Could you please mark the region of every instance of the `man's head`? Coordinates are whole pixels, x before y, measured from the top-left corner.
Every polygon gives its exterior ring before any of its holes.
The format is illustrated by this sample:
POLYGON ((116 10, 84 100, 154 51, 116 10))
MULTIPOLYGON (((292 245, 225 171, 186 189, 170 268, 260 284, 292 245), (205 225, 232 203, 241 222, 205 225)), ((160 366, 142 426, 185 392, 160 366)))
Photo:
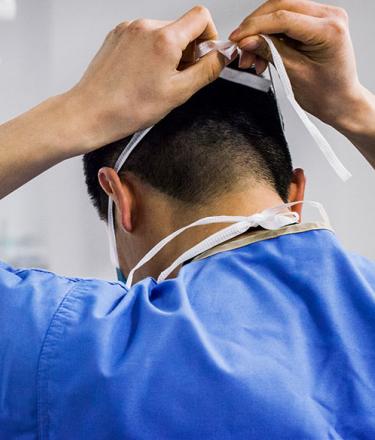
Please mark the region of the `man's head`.
POLYGON ((118 177, 112 168, 130 138, 121 140, 84 156, 84 166, 89 195, 103 220, 107 218, 108 193, 113 197, 116 207, 117 241, 127 248, 127 257, 123 257, 119 248, 120 259, 126 273, 150 247, 173 230, 202 216, 222 214, 251 214, 250 210, 258 210, 303 196, 303 174, 293 172, 290 155, 283 132, 275 100, 271 92, 265 93, 224 80, 219 79, 200 91, 183 105, 173 111, 150 131, 129 157, 118 177))

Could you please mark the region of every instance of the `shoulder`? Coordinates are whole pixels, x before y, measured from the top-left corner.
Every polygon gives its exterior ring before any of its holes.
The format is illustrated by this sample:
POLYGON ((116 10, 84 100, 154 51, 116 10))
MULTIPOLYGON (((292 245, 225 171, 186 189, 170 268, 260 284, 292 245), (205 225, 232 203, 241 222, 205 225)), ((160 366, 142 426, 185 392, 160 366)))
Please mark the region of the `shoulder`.
POLYGON ((110 303, 126 293, 123 283, 99 280, 64 277, 45 270, 37 269, 17 269, 0 262, 0 332, 2 336, 0 343, 4 341, 4 337, 12 335, 13 345, 17 339, 22 340, 22 336, 19 330, 14 334, 14 330, 18 327, 28 333, 28 337, 36 337, 40 343, 42 338, 53 318, 64 305, 73 301, 78 297, 84 295, 86 299, 87 305, 104 302, 110 303))
POLYGON ((27 339, 35 338, 40 344, 44 334, 50 324, 53 317, 67 300, 73 297, 84 293, 91 302, 94 297, 104 297, 106 301, 112 301, 125 292, 125 288, 122 283, 102 281, 103 280, 85 279, 64 277, 42 269, 32 269, 14 268, 0 261, 0 346, 8 337, 12 339, 12 346, 16 345, 18 340, 22 342, 27 333, 27 339))
POLYGON ((63 300, 72 293, 76 291, 89 291, 93 294, 98 294, 102 291, 113 293, 116 297, 116 292, 124 292, 124 287, 121 283, 90 279, 75 278, 60 276, 47 270, 39 269, 14 268, 0 261, 0 313, 6 309, 12 309, 21 313, 27 309, 29 314, 35 314, 39 317, 53 313, 63 300))
MULTIPOLYGON (((6 412, 0 413, 0 438, 13 438, 22 428, 35 430, 37 424, 35 410, 37 403, 37 378, 44 347, 48 341, 48 335, 60 316, 64 315, 69 306, 73 306, 75 299, 80 295, 86 295, 87 303, 86 307, 93 307, 96 302, 105 301, 109 309, 109 304, 114 304, 126 291, 122 284, 102 281, 63 277, 44 270, 34 269, 17 269, 0 262, 0 351, 1 355, 0 370, 0 394, 7 403, 9 410, 15 416, 9 417, 6 412)), ((63 334, 64 330, 60 325, 59 331, 63 334)))

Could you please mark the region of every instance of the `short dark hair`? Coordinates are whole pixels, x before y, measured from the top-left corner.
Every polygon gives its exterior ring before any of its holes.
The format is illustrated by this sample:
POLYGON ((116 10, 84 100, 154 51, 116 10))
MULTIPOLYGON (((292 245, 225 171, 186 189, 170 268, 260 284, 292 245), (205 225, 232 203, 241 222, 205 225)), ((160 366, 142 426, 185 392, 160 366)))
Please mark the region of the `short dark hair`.
MULTIPOLYGON (((198 92, 184 104, 171 112, 150 131, 132 153, 119 174, 130 171, 159 191, 188 204, 204 204, 214 197, 224 193, 245 177, 253 177, 255 181, 262 181, 272 186, 285 202, 288 197, 288 191, 292 175, 292 163, 273 92, 263 92, 222 79, 218 79, 198 92)), ((107 196, 100 186, 97 177, 99 169, 104 166, 113 167, 118 157, 131 137, 127 137, 85 155, 83 160, 86 182, 89 194, 102 219, 106 219, 108 200, 107 196)))

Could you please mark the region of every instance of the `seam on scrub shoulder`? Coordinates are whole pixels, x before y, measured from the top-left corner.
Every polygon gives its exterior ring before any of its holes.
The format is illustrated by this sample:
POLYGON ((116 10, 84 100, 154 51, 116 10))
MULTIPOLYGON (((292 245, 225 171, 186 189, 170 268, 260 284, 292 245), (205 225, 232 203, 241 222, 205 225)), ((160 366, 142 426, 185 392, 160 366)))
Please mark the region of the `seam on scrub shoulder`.
POLYGON ((60 275, 48 270, 39 268, 14 268, 14 273, 16 274, 26 272, 36 272, 40 273, 49 274, 59 279, 67 280, 73 282, 77 282, 83 280, 82 278, 71 277, 67 277, 62 275, 60 275))
POLYGON ((48 389, 48 373, 49 367, 48 363, 56 346, 63 327, 58 319, 61 316, 67 317, 66 311, 67 312, 71 311, 68 306, 73 303, 76 298, 73 298, 73 293, 82 293, 81 291, 87 289, 81 288, 85 286, 79 286, 79 283, 75 283, 67 291, 54 313, 45 334, 39 356, 37 371, 37 414, 38 436, 41 440, 49 438, 49 425, 48 406, 49 402, 48 389))
MULTIPOLYGON (((109 284, 110 285, 114 285, 122 287, 127 291, 128 291, 123 283, 119 281, 111 281, 95 278, 86 278, 72 277, 60 275, 48 270, 43 269, 39 268, 13 268, 10 266, 4 265, 13 269, 13 273, 16 274, 26 272, 36 272, 40 273, 49 274, 59 279, 69 281, 75 283, 82 282, 80 281, 86 282, 97 281, 109 284)), ((0 266, 1 268, 1 261, 0 266)))

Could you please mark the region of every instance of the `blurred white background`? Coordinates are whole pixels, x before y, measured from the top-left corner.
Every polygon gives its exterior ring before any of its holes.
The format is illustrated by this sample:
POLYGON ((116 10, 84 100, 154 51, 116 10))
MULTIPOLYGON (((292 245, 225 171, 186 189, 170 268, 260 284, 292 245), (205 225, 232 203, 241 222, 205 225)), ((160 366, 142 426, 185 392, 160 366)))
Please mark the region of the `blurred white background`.
MULTIPOLYGON (((17 0, 17 16, 14 21, 0 21, 0 121, 5 121, 50 96, 65 91, 77 81, 109 30, 119 22, 142 17, 165 19, 174 19, 196 3, 192 0, 166 1, 139 0, 135 2, 120 0, 17 0)), ((64 275, 107 278, 114 278, 114 273, 109 262, 105 227, 97 218, 96 213, 90 204, 85 190, 80 157, 53 168, 0 202, 0 259, 19 265, 40 265, 64 275)), ((338 179, 295 117, 291 115, 287 120, 290 144, 295 166, 304 168, 308 177, 308 199, 321 201, 325 205, 337 234, 348 249, 375 259, 374 225, 375 221, 375 174, 347 140, 324 124, 319 124, 340 157, 354 175, 346 185, 338 179)), ((345 7, 351 18, 351 28, 362 82, 375 92, 375 56, 370 43, 375 40, 375 28, 372 23, 375 16, 375 2, 371 0, 332 0, 331 3, 345 7)), ((223 39, 253 9, 262 2, 253 0, 208 0, 203 3, 211 10, 223 39)))

